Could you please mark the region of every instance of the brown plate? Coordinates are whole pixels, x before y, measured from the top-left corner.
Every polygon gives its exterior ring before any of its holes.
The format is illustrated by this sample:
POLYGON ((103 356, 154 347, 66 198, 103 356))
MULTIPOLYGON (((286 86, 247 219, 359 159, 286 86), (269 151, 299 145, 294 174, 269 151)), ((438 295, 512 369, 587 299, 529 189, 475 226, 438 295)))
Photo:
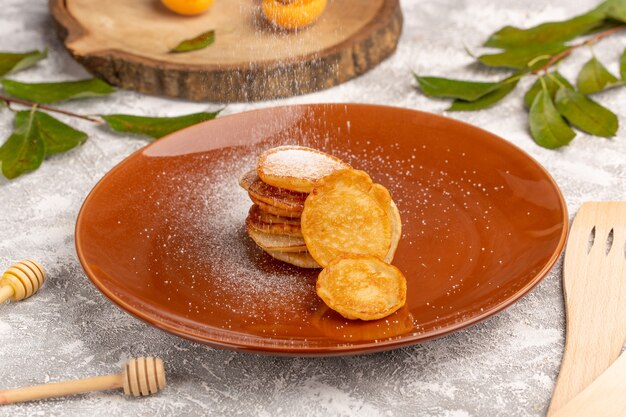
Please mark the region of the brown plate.
POLYGON ((561 194, 553 179, 535 160, 506 141, 475 127, 436 115, 399 108, 351 104, 322 104, 271 108, 224 117, 182 130, 133 154, 104 177, 87 198, 77 219, 76 238, 77 253, 88 276, 107 297, 131 314, 176 335, 218 347, 283 355, 338 355, 380 351, 414 343, 455 331, 477 322, 509 306, 536 285, 554 265, 564 246, 567 228, 567 210, 561 194), (288 266, 263 253, 245 234, 245 219, 251 203, 237 182, 240 175, 255 166, 257 156, 266 148, 286 144, 300 144, 325 150, 370 173, 374 180, 388 187, 402 214, 404 231, 393 263, 408 277, 407 306, 386 319, 373 322, 347 321, 325 307, 314 291, 317 272, 288 266))

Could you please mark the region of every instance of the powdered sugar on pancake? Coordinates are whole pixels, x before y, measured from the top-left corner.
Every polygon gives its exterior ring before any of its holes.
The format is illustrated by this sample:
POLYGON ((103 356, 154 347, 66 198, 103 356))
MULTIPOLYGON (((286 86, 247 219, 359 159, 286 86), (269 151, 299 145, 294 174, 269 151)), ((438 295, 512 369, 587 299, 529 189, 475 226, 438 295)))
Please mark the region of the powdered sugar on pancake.
POLYGON ((292 178, 313 183, 327 175, 338 170, 352 168, 348 164, 335 157, 311 148, 296 146, 282 146, 268 150, 259 157, 258 168, 259 175, 264 182, 279 187, 284 185, 284 183, 276 183, 274 179, 287 178, 292 178))

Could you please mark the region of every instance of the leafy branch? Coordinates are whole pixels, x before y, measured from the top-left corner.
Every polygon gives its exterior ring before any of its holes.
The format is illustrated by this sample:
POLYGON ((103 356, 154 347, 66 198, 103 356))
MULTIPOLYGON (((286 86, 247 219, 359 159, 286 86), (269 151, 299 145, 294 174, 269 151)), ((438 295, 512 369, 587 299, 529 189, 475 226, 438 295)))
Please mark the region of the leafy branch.
POLYGON ((3 101, 7 106, 7 107, 11 108, 11 103, 14 103, 29 107, 39 106, 37 108, 51 112, 62 114, 72 117, 78 118, 100 124, 104 121, 90 116, 79 114, 58 108, 50 106, 37 103, 32 101, 11 97, 1 94, 0 95, 0 101, 3 101))
POLYGON ((591 46, 597 43, 603 39, 625 29, 626 29, 626 25, 621 25, 603 31, 588 39, 582 42, 570 46, 565 50, 555 55, 550 57, 546 64, 541 67, 534 70, 533 73, 537 74, 548 69, 559 61, 569 56, 575 50, 582 47, 587 46, 591 46))
MULTIPOLYGON (((47 113, 56 113, 102 125, 106 124, 111 129, 118 132, 138 134, 156 139, 188 126, 204 121, 214 119, 221 111, 196 113, 174 117, 150 117, 122 114, 98 115, 83 115, 50 105, 52 103, 111 95, 116 91, 113 87, 98 79, 44 83, 25 83, 1 77, 0 82, 5 94, 0 94, 0 104, 4 103, 8 109, 15 113, 14 131, 0 148, 0 166, 2 175, 8 179, 13 179, 39 168, 45 159, 49 156, 66 152, 84 143, 87 139, 87 134, 72 127, 55 118, 47 113), (17 111, 12 107, 13 103, 30 109, 17 111)), ((47 57, 47 50, 21 53, 0 53, 0 77, 28 68, 47 57)))
POLYGON ((554 68, 566 59, 577 49, 594 45, 606 38, 626 29, 626 0, 605 0, 597 7, 583 14, 564 21, 545 23, 526 29, 507 26, 493 33, 483 45, 487 47, 498 48, 499 52, 480 55, 475 59, 483 65, 514 70, 509 76, 499 81, 493 82, 458 80, 438 77, 414 75, 422 92, 427 96, 454 99, 447 111, 472 111, 485 109, 495 105, 515 89, 520 79, 531 76, 537 78, 524 97, 524 104, 529 110, 530 132, 536 143, 546 148, 553 149, 568 145, 576 134, 572 127, 597 136, 614 137, 618 129, 618 118, 613 112, 591 99, 589 95, 611 88, 624 85, 626 81, 626 49, 620 60, 620 79, 615 76, 594 56, 585 63, 578 74, 575 87, 554 68), (567 43, 581 36, 586 38, 578 43, 567 43))

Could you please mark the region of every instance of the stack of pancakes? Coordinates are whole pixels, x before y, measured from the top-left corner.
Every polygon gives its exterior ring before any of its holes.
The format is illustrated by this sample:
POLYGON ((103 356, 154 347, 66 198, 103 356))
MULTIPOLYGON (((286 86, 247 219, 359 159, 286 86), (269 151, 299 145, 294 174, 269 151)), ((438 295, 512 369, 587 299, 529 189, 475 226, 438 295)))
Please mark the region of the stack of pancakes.
MULTIPOLYGON (((247 192, 253 203, 246 220, 246 231, 258 246, 274 258, 302 268, 322 268, 309 253, 301 229, 301 218, 306 200, 318 181, 328 175, 341 170, 351 169, 351 166, 337 158, 317 150, 299 146, 282 146, 265 151, 259 158, 256 169, 247 172, 240 178, 239 183, 247 192)), ((392 226, 392 242, 390 250, 384 260, 390 263, 400 238, 401 224, 400 216, 395 204, 391 202, 390 210, 392 226)))
POLYGON ((317 180, 335 171, 350 168, 348 164, 332 156, 311 148, 296 146, 280 146, 266 151, 260 155, 256 169, 244 174, 240 180, 240 184, 247 192, 253 203, 246 220, 246 231, 259 247, 276 259, 304 268, 320 268, 319 264, 309 255, 301 230, 301 218, 305 201, 317 180))
POLYGON ((304 206, 304 202, 308 194, 289 190, 272 186, 265 183, 258 176, 255 169, 241 176, 240 184, 248 193, 253 204, 246 219, 246 231, 259 247, 276 259, 304 268, 321 268, 308 253, 301 231, 300 219, 304 206))

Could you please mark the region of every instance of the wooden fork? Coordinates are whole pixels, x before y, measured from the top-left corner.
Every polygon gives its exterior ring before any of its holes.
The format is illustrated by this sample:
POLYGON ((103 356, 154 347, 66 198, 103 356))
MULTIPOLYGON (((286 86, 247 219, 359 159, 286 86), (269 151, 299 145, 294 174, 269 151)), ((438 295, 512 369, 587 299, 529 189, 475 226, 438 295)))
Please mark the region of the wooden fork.
POLYGON ((560 372, 547 416, 554 416, 556 412, 590 384, 611 365, 620 354, 626 336, 626 202, 589 202, 583 204, 575 218, 570 233, 565 255, 563 279, 566 313, 566 344, 560 372))

